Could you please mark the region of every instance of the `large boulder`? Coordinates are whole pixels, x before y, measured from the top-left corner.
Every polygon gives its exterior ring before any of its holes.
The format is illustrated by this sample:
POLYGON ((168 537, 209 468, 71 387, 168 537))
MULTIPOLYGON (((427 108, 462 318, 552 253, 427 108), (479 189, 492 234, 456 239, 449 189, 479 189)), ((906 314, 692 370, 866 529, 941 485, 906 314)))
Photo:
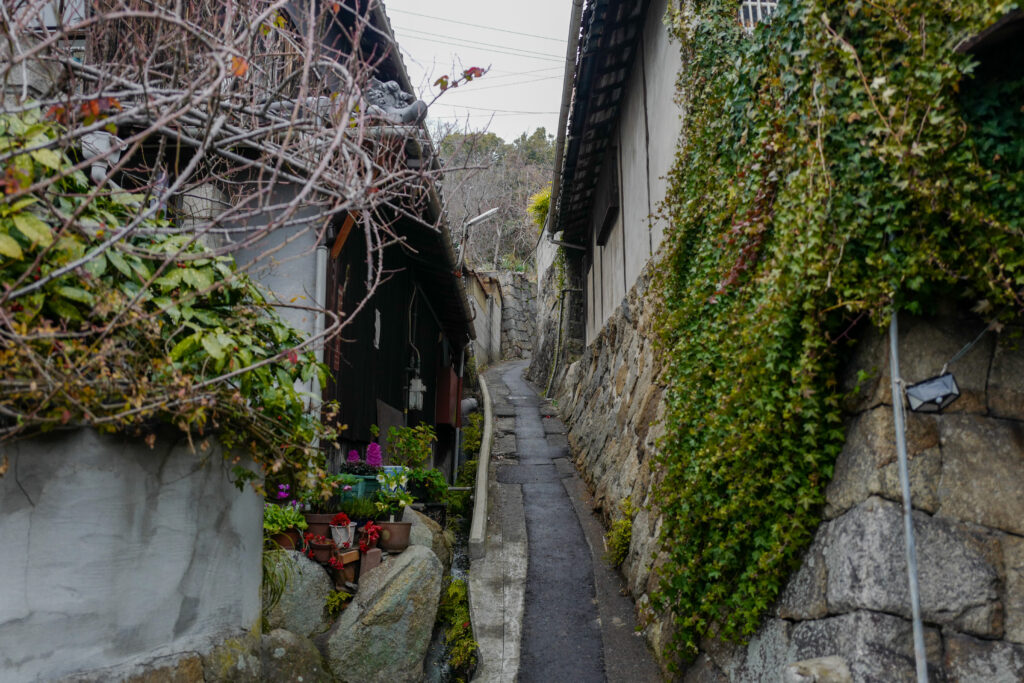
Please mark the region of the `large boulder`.
POLYGON ((333 589, 333 585, 327 572, 321 565, 309 559, 299 551, 285 551, 279 555, 277 569, 283 569, 287 577, 287 584, 279 601, 268 614, 268 626, 272 629, 284 629, 303 636, 311 637, 326 631, 330 624, 324 613, 326 598, 333 589))
POLYGON ((328 633, 317 640, 332 670, 341 681, 404 683, 418 681, 423 673, 423 666, 436 616, 442 583, 443 569, 440 561, 429 548, 411 544, 408 549, 396 557, 390 557, 379 567, 361 577, 358 590, 352 602, 328 633))
POLYGON ((253 633, 237 638, 232 638, 224 641, 203 656, 203 671, 205 683, 259 683, 263 680, 261 663, 259 655, 259 637, 253 633))
POLYGON ((335 679, 326 671, 320 654, 313 642, 307 638, 282 629, 277 629, 261 637, 260 652, 262 667, 262 681, 302 681, 306 683, 329 683, 335 679))
POLYGON ((410 532, 410 545, 419 545, 429 548, 442 563, 445 575, 449 572, 452 564, 453 556, 453 547, 451 542, 445 535, 444 531, 440 525, 429 517, 407 506, 404 511, 402 521, 411 522, 412 526, 410 532))

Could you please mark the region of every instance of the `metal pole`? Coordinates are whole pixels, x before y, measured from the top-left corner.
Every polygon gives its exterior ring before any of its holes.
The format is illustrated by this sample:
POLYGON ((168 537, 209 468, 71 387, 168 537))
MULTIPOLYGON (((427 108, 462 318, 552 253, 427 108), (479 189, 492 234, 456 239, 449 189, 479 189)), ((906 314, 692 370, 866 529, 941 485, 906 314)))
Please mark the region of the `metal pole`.
POLYGON ((913 528, 904 414, 899 364, 898 343, 898 315, 895 309, 892 314, 889 333, 890 342, 891 387, 898 461, 898 469, 903 501, 903 513, 905 537, 905 549, 912 614, 914 646, 917 678, 918 683, 928 683, 923 627, 921 620, 915 537, 913 528))

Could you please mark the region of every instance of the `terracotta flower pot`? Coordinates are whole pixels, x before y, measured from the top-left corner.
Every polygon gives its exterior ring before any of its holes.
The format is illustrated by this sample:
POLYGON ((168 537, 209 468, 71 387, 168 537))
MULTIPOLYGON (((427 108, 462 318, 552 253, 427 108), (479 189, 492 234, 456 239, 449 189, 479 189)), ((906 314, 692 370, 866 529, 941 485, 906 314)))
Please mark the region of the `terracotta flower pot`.
POLYGON ((326 513, 320 513, 302 512, 308 524, 307 532, 312 533, 317 536, 321 536, 330 537, 330 523, 334 515, 326 513))
POLYGON ((313 554, 313 558, 316 562, 323 563, 327 563, 331 556, 334 549, 333 544, 327 543, 329 544, 310 543, 310 548, 313 554))
POLYGON ((281 548, 287 550, 301 548, 301 536, 299 530, 292 528, 282 533, 275 534, 271 536, 271 540, 278 544, 281 548))
POLYGON ((382 549, 389 552, 400 552, 406 549, 410 543, 411 522, 378 522, 381 528, 379 545, 382 549))

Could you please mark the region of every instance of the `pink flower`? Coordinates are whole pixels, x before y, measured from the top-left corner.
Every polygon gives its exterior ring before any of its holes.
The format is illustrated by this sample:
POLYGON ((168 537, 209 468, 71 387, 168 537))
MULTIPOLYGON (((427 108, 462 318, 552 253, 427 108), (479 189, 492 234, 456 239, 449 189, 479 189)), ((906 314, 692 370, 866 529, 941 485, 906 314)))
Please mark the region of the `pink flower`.
POLYGON ((381 449, 378 443, 372 442, 367 446, 366 460, 367 464, 376 467, 381 466, 382 462, 381 449))
POLYGON ((360 456, 358 451, 353 449, 348 453, 347 460, 349 462, 360 462, 360 456))

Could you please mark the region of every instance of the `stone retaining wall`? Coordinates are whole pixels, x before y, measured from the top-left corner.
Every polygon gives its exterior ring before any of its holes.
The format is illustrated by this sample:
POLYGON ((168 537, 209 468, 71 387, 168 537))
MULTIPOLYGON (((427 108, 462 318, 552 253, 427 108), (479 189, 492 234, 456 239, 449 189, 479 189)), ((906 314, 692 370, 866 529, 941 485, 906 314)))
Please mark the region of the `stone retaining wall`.
POLYGON ((498 278, 502 292, 501 335, 501 355, 503 359, 523 359, 530 358, 533 351, 536 332, 536 280, 527 274, 507 271, 500 271, 492 274, 498 278))
MULTIPOLYGON (((934 680, 981 681, 1024 681, 1024 351, 1000 345, 991 333, 952 368, 964 394, 942 415, 909 414, 908 443, 929 669, 934 680)), ((684 678, 694 681, 762 681, 794 676, 793 663, 837 655, 854 680, 914 680, 914 668, 899 493, 888 379, 887 336, 870 330, 852 353, 844 373, 845 389, 853 393, 856 374, 863 369, 871 376, 848 401, 848 437, 829 488, 823 522, 802 563, 759 632, 746 647, 708 641, 684 678)), ((647 505, 653 477, 649 462, 662 432, 663 388, 658 381, 659 368, 651 343, 651 319, 641 299, 649 278, 644 275, 580 360, 570 366, 555 396, 567 425, 574 459, 607 518, 617 518, 617 505, 629 495, 634 505, 647 505)), ((901 374, 909 384, 931 376, 984 326, 977 318, 948 311, 935 319, 901 318, 901 374)), ((623 570, 642 613, 656 584, 658 512, 641 506, 633 521, 633 538, 623 570)), ((669 635, 665 623, 651 617, 644 633, 658 652, 669 635)))

